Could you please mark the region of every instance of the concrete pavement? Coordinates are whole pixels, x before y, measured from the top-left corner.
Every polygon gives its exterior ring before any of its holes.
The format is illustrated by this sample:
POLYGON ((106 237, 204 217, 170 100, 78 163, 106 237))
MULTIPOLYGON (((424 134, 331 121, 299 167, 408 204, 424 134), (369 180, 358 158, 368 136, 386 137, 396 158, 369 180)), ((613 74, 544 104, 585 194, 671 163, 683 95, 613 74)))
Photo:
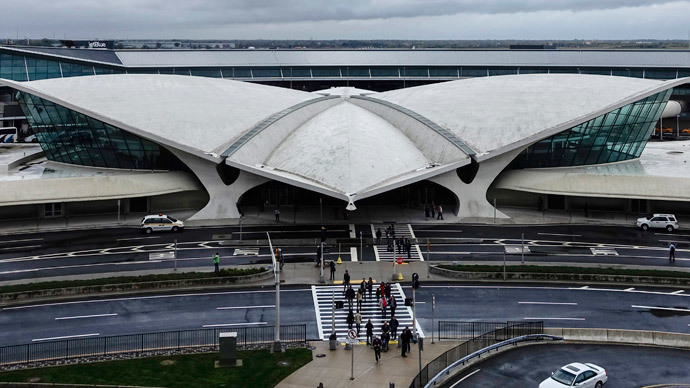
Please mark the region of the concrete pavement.
MULTIPOLYGON (((354 345, 354 379, 351 381, 352 350, 346 350, 340 345, 336 351, 329 351, 328 341, 309 343, 315 348, 312 350, 313 360, 289 376, 280 383, 276 388, 317 388, 321 382, 324 388, 350 387, 365 388, 377 388, 388 387, 390 383, 395 383, 395 388, 407 388, 419 371, 419 352, 416 345, 411 345, 411 352, 407 358, 402 358, 400 350, 392 344, 389 352, 382 352, 382 357, 379 363, 375 362, 374 351, 367 345, 354 345), (326 357, 317 357, 322 354, 326 357)), ((422 367, 460 342, 438 342, 434 344, 425 341, 422 353, 422 367)))

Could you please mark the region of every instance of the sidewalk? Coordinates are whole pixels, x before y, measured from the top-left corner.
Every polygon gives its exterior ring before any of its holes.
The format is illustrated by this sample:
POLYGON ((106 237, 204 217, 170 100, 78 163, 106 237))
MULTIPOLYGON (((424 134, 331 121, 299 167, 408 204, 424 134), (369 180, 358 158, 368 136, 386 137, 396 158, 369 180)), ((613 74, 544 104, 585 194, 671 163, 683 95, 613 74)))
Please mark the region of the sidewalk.
MULTIPOLYGON (((419 351, 417 346, 413 344, 407 358, 401 357, 401 350, 393 344, 388 352, 382 352, 382 357, 378 364, 375 362, 374 351, 368 345, 354 345, 354 380, 351 380, 352 350, 345 350, 343 346, 338 346, 338 350, 330 351, 327 341, 309 343, 315 348, 312 350, 313 360, 289 376, 280 383, 277 388, 317 388, 319 383, 323 383, 324 388, 349 387, 366 388, 379 388, 388 387, 390 383, 395 383, 396 388, 407 388, 419 371, 419 351), (316 357, 322 353, 326 357, 316 357)), ((422 368, 429 362, 460 342, 438 342, 434 344, 425 341, 422 353, 422 368)))

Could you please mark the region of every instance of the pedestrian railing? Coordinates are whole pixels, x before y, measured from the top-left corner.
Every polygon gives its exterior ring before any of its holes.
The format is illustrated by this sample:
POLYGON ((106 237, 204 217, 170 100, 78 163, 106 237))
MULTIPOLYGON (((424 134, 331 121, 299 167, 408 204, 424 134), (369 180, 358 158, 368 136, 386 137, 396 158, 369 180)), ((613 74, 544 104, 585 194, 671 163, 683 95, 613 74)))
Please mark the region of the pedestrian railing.
MULTIPOLYGON (((83 357, 106 356, 127 353, 136 353, 204 348, 218 348, 219 334, 223 332, 237 332, 237 348, 260 348, 267 347, 274 343, 275 337, 275 328, 270 326, 215 328, 158 332, 124 335, 96 337, 38 342, 27 344, 0 347, 0 366, 46 361, 56 361, 83 357)), ((284 343, 306 343, 306 325, 286 325, 280 327, 280 341, 284 343)))
POLYGON ((453 369, 468 362, 474 358, 481 357, 482 354, 487 353, 505 346, 516 344, 520 342, 531 341, 538 341, 547 339, 554 340, 561 340, 564 338, 555 336, 543 334, 529 334, 503 341, 496 344, 485 347, 466 356, 454 362, 450 365, 434 376, 431 380, 426 383, 425 388, 433 387, 447 377, 453 369))
POLYGON ((447 351, 427 364, 414 379, 409 388, 423 388, 433 378, 458 360, 482 349, 513 338, 527 335, 543 333, 543 322, 512 322, 502 323, 480 322, 461 322, 439 321, 439 339, 456 339, 472 338, 447 351))

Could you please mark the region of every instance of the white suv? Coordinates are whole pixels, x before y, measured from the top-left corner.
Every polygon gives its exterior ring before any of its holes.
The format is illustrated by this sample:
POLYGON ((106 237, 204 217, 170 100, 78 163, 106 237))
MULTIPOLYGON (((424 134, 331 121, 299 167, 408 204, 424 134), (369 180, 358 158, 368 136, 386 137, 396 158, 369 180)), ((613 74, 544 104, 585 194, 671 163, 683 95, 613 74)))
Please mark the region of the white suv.
POLYGON ((679 229, 679 225, 675 215, 671 214, 654 214, 651 216, 637 219, 637 227, 643 230, 647 230, 650 228, 665 228, 669 232, 679 229))
POLYGON ((150 234, 155 231, 167 231, 178 232, 184 228, 184 222, 163 214, 159 214, 157 215, 148 215, 143 218, 141 222, 141 230, 143 233, 150 234))

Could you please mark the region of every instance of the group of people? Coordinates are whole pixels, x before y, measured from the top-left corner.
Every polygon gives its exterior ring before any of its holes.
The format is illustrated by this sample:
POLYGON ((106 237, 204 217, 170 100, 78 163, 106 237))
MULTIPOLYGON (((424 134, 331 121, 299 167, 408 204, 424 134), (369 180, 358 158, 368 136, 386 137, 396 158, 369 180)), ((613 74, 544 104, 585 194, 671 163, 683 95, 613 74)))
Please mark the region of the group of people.
MULTIPOLYGON (((380 335, 374 336, 374 326, 370 318, 365 325, 366 335, 366 343, 374 349, 376 362, 380 361, 381 351, 389 351, 389 342, 392 340, 398 340, 398 333, 399 323, 395 316, 395 312, 397 307, 397 299, 392 295, 390 283, 381 282, 374 290, 373 278, 369 277, 369 279, 363 278, 356 290, 352 287, 351 277, 347 269, 343 276, 343 292, 348 304, 348 313, 346 319, 349 330, 354 328, 359 336, 361 330, 362 316, 362 302, 368 298, 376 298, 377 304, 381 310, 381 315, 384 320, 390 307, 391 317, 389 321, 383 321, 380 335)), ((410 343, 412 339, 412 333, 408 327, 405 327, 400 334, 400 339, 403 357, 407 357, 406 353, 410 351, 410 343)))
MULTIPOLYGON (((373 336, 374 328, 373 324, 370 319, 365 326, 367 337, 367 344, 373 348, 375 356, 376 363, 378 363, 381 357, 381 351, 387 352, 389 349, 389 343, 391 339, 398 340, 397 331, 399 324, 395 316, 392 316, 390 322, 391 323, 384 321, 381 328, 381 334, 373 336)), ((407 357, 406 353, 410 352, 410 346, 413 336, 411 330, 406 326, 401 332, 399 341, 400 341, 402 352, 402 357, 407 357)))
POLYGON ((437 205, 432 201, 431 205, 429 206, 430 205, 425 206, 424 213, 427 220, 431 217, 431 219, 444 220, 443 215, 443 209, 441 204, 437 205))

